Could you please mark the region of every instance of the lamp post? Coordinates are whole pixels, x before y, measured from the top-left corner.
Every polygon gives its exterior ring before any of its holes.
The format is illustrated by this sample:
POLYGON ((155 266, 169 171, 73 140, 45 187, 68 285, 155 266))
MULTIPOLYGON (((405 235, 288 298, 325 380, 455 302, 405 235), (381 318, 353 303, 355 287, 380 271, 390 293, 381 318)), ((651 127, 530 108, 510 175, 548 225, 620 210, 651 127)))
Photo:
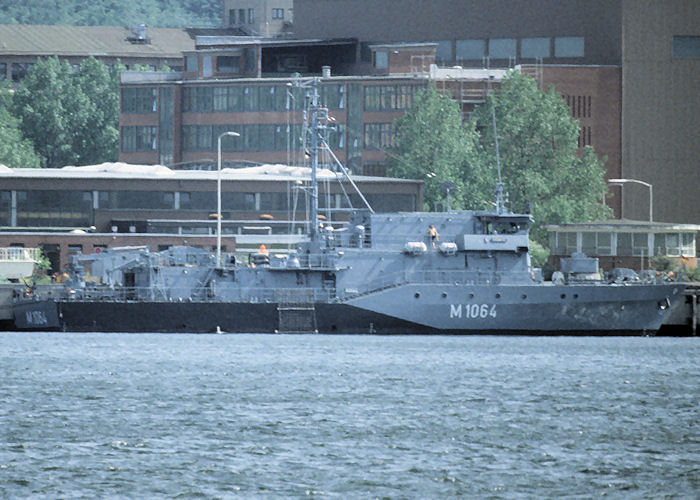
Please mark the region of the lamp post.
POLYGON ((217 267, 221 267, 221 221, 222 217, 221 210, 221 166, 222 162, 221 141, 224 136, 240 137, 239 133, 231 131, 227 131, 218 136, 217 145, 218 146, 217 153, 217 238, 216 261, 217 267))
POLYGON ((623 178, 621 179, 609 179, 608 183, 612 185, 617 185, 621 186, 626 183, 634 183, 639 184, 645 186, 649 189, 649 222, 651 223, 653 220, 653 196, 652 185, 646 182, 634 179, 629 179, 623 178))

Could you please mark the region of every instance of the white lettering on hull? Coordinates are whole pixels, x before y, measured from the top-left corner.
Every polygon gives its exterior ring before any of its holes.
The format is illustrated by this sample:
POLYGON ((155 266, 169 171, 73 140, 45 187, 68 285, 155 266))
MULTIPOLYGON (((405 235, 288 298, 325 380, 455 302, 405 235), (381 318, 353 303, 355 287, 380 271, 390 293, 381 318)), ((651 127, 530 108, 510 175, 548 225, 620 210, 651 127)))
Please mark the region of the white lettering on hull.
POLYGON ((48 324, 47 317, 43 311, 26 311, 25 315, 26 321, 28 325, 37 326, 43 326, 48 324))
POLYGON ((456 318, 477 319, 477 318, 484 319, 489 317, 496 318, 497 316, 497 309, 495 304, 450 304, 450 318, 456 318))

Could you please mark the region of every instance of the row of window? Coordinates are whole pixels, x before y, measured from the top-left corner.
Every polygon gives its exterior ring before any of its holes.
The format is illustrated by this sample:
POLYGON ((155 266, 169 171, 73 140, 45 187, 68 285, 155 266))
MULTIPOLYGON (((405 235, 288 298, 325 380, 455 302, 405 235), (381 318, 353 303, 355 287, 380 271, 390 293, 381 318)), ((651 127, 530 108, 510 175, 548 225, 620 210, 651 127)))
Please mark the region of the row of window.
MULTIPOLYGON (((114 191, 99 191, 95 201, 91 191, 77 191, 29 190, 31 191, 16 191, 17 205, 15 213, 17 226, 87 226, 91 224, 93 209, 110 210, 180 210, 213 211, 217 205, 216 192, 114 191), (63 203, 72 198, 79 201, 67 206, 63 203)), ((304 211, 309 203, 306 197, 308 192, 304 190, 293 190, 289 192, 266 192, 262 193, 222 192, 222 208, 226 211, 287 211, 291 206, 304 211)), ((383 194, 367 194, 366 198, 376 211, 415 210, 415 196, 411 194, 383 194)), ((323 193, 324 182, 320 185, 319 204, 320 208, 348 208, 348 202, 342 194, 327 195, 323 193)), ((0 207, 0 225, 11 226, 12 210, 9 204, 3 203, 0 207)), ((350 201, 354 207, 364 206, 361 199, 357 194, 350 194, 350 201)), ((11 192, 3 191, 4 197, 9 198, 11 192)))
POLYGON ((156 87, 136 87, 134 88, 123 88, 121 91, 121 113, 153 113, 157 112, 156 87))
MULTIPOLYGON (((222 138, 221 147, 223 151, 233 151, 237 152, 250 151, 281 151, 298 148, 302 141, 303 127, 299 124, 237 124, 235 125, 186 125, 182 127, 182 150, 187 151, 213 151, 218 149, 218 139, 220 135, 228 131, 234 131, 239 133, 239 137, 226 136, 222 138)), ((327 142, 332 149, 341 149, 345 147, 345 125, 339 124, 332 129, 328 129, 327 142)))
POLYGON ((572 117, 577 118, 587 118, 591 117, 591 103, 592 101, 591 96, 571 95, 565 94, 564 97, 569 108, 572 117))
MULTIPOLYGON (((304 106, 304 97, 301 89, 284 85, 239 86, 206 86, 184 87, 182 93, 182 112, 210 113, 215 112, 248 112, 301 110, 304 106)), ((364 97, 363 102, 365 111, 379 111, 406 110, 412 106, 416 93, 425 88, 424 84, 399 84, 395 85, 369 85, 364 87, 364 97)), ((155 113, 157 109, 157 96, 155 87, 122 88, 121 101, 121 112, 126 114, 135 113, 155 113)), ((320 102, 330 109, 346 109, 346 86, 342 84, 324 84, 320 90, 320 102)))
POLYGON ((229 9, 229 24, 233 26, 239 24, 255 24, 255 8, 249 8, 247 9, 229 9))
POLYGON ((373 85, 364 87, 364 111, 373 111, 404 110, 408 109, 412 106, 416 93, 424 89, 424 85, 398 84, 400 85, 373 85))
POLYGON ((9 76, 12 81, 17 82, 23 79, 26 75, 29 70, 33 65, 33 63, 21 63, 23 62, 9 64, 4 62, 0 62, 0 81, 5 81, 8 77, 8 66, 11 71, 9 76))
POLYGON ((157 128, 154 126, 123 126, 120 133, 121 143, 121 151, 126 152, 157 151, 157 128))
POLYGON ((395 144, 395 129, 393 123, 366 123, 364 126, 364 149, 372 149, 387 150, 393 148, 395 144))
MULTIPOLYGON (((299 110, 303 108, 304 103, 301 89, 289 87, 285 85, 265 85, 263 86, 208 86, 187 87, 183 88, 182 106, 183 112, 243 112, 299 110)), ((320 100, 330 109, 345 109, 345 86, 338 84, 328 84, 322 86, 320 92, 320 100)))
MULTIPOLYGON (((601 256, 649 256, 649 234, 645 233, 582 232, 579 246, 578 233, 572 232, 550 233, 550 245, 555 255, 570 255, 578 251, 582 251, 588 255, 601 256)), ((651 246, 654 256, 694 256, 696 251, 695 244, 695 235, 691 233, 653 233, 651 246)))
POLYGON ((520 58, 528 59, 549 58, 553 56, 557 58, 580 58, 585 56, 585 42, 584 37, 536 37, 519 39, 511 38, 477 39, 451 40, 438 41, 436 58, 438 62, 445 62, 471 60, 480 61, 485 58, 496 59, 514 59, 518 57, 518 45, 520 58))

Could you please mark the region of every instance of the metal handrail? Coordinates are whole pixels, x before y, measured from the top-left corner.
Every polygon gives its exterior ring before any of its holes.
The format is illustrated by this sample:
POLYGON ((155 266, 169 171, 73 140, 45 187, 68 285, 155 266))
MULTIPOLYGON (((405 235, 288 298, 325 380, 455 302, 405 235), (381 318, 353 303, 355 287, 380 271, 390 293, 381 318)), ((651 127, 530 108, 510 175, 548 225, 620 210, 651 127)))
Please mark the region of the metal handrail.
POLYGON ((37 262, 40 256, 40 248, 35 248, 8 247, 6 248, 0 248, 0 261, 7 261, 26 262, 28 261, 37 262))

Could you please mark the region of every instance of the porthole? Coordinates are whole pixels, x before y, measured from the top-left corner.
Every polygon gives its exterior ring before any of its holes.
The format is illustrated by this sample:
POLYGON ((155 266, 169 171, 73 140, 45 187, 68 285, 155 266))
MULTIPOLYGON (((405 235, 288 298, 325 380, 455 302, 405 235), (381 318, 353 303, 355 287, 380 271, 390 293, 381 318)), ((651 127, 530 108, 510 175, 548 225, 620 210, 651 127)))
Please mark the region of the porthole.
POLYGON ((418 292, 417 291, 414 295, 414 296, 416 299, 420 298, 420 293, 418 292))
POLYGON ((566 294, 561 294, 561 299, 565 299, 566 298, 566 294))
POLYGON ((577 294, 573 294, 573 298, 576 299, 580 298, 579 297, 579 295, 577 294))
POLYGON ((473 299, 474 298, 474 294, 472 293, 470 293, 469 296, 470 299, 473 299))
POLYGON ((441 296, 443 297, 441 298, 445 298, 447 297, 447 293, 446 292, 442 292, 441 296))
POLYGON ((527 295, 526 294, 522 294, 522 298, 523 300, 527 299, 527 295))
POLYGON ((495 296, 496 299, 500 299, 501 298, 501 294, 500 293, 496 293, 495 296))

